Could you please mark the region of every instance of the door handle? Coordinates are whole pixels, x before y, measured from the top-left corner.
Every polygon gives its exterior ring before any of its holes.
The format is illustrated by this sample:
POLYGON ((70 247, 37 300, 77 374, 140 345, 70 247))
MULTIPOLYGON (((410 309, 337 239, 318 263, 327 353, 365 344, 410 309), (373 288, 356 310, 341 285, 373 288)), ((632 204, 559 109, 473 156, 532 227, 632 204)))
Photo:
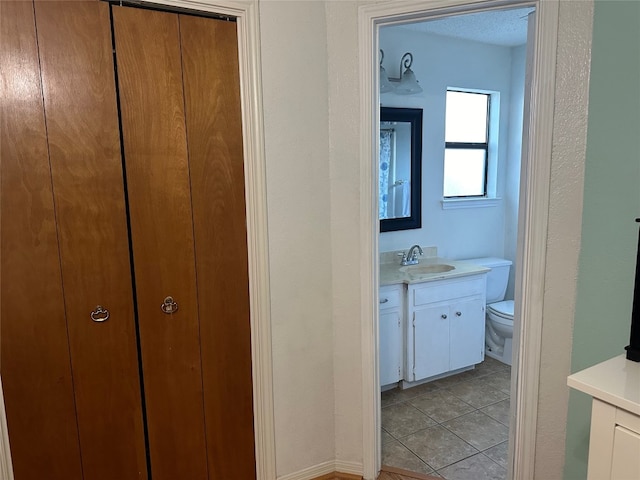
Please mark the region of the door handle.
POLYGON ((99 305, 97 306, 96 306, 95 310, 90 313, 90 316, 93 321, 99 323, 104 322, 108 320, 110 316, 110 314, 108 310, 103 308, 103 307, 99 305))
POLYGON ((178 309, 178 305, 171 296, 167 296, 164 300, 161 306, 161 310, 166 314, 171 314, 175 313, 178 309))

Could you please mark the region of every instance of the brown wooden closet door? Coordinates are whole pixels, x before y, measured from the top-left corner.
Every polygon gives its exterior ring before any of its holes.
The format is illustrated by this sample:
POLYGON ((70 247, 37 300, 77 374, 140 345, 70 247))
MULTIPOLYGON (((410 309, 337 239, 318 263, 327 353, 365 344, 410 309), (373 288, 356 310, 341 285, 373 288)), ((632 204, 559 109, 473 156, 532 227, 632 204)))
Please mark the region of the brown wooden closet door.
POLYGON ((208 479, 197 297, 195 273, 194 242, 185 126, 178 16, 174 14, 126 7, 113 7, 114 27, 126 169, 127 174, 136 285, 152 476, 155 480, 208 479), (165 314, 161 308, 165 298, 171 296, 179 307, 175 313, 165 314))
POLYGON ((180 24, 183 70, 197 265, 197 276, 206 424, 210 478, 248 480, 256 478, 253 418, 250 323, 247 254, 247 243, 240 91, 236 23, 208 18, 180 15, 180 24))
MULTIPOLYGON (((35 8, 52 176, 57 219, 67 320, 84 477, 88 480, 145 479, 147 471, 128 238, 109 10, 108 4, 95 1, 35 1, 35 8), (99 305, 110 313, 106 321, 94 321, 91 316, 99 305)), ((107 314, 93 314, 100 320, 107 314)))
POLYGON ((49 161, 47 148, 33 3, 24 1, 11 2, 1 1, 0 6, 0 79, 1 253, 1 368, 15 480, 81 480, 82 475, 72 378, 69 354, 49 161))

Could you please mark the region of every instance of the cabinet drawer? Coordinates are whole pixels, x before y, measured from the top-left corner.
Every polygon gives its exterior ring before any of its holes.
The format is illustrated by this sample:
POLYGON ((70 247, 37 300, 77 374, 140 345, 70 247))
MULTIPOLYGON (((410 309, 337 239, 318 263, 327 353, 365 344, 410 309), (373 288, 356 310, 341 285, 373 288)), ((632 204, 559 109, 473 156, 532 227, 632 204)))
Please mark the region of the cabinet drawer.
POLYGON ((476 295, 484 295, 486 286, 486 274, 477 276, 433 282, 427 284, 412 288, 412 294, 409 301, 415 306, 476 295))
POLYGON ((379 299, 379 306, 380 310, 398 307, 402 306, 402 294, 403 290, 402 287, 394 286, 384 287, 380 288, 379 299))

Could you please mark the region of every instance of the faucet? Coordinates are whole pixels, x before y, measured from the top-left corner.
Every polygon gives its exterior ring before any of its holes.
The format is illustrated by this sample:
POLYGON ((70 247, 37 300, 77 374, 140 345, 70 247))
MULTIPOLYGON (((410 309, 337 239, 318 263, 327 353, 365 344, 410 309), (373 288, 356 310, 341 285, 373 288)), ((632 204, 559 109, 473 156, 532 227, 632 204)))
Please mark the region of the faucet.
POLYGON ((418 244, 411 246, 407 253, 403 255, 401 263, 403 265, 414 265, 419 263, 417 256, 418 254, 423 255, 423 250, 418 244))

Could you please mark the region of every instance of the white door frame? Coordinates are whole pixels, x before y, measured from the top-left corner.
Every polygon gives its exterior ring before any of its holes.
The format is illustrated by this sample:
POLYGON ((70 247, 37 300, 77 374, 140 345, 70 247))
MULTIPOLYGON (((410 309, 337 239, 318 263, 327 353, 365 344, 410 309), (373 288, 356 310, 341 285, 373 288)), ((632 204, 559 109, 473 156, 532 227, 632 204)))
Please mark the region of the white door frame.
POLYGON ((381 465, 380 414, 380 389, 378 373, 378 275, 379 271, 378 242, 379 231, 377 183, 377 148, 376 134, 379 122, 378 69, 378 34, 380 26, 420 19, 440 17, 466 11, 491 10, 513 7, 535 6, 537 20, 533 43, 533 58, 530 93, 530 108, 524 122, 529 124, 528 137, 523 145, 519 213, 516 289, 516 314, 521 320, 513 335, 518 339, 517 355, 513 362, 512 397, 509 462, 509 477, 520 480, 533 479, 537 418, 544 286, 555 91, 559 0, 406 0, 363 6, 359 9, 359 34, 361 130, 360 148, 361 190, 360 216, 362 361, 363 377, 363 466, 365 479, 374 479, 381 465))
MULTIPOLYGON (((257 1, 199 0, 155 0, 146 3, 213 13, 237 18, 243 136, 248 253, 252 356, 253 401, 257 480, 272 480, 276 478, 275 433, 274 416, 269 277, 266 188, 266 173, 262 102, 259 18, 257 1)), ((1 420, 5 416, 0 416, 0 479, 13 480, 6 424, 1 420)), ((0 414, 4 414, 3 396, 0 389, 0 414)))

